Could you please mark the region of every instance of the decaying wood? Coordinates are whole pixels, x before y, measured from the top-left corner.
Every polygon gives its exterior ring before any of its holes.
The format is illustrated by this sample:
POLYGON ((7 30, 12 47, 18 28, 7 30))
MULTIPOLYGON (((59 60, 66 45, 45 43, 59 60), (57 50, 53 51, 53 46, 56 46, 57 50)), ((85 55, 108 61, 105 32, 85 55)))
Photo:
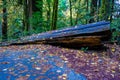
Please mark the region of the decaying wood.
MULTIPOLYGON (((72 45, 81 46, 87 46, 89 43, 89 46, 97 46, 101 44, 101 36, 85 36, 83 37, 73 37, 63 38, 53 39, 42 42, 44 43, 53 44, 57 43, 58 44, 62 44, 70 46, 72 45)), ((39 43, 39 42, 38 41, 38 43, 39 43)))
POLYGON ((9 44, 29 44, 27 43, 32 44, 30 43, 34 44, 32 43, 36 44, 35 43, 39 44, 37 43, 48 44, 58 44, 78 46, 96 46, 101 45, 102 41, 110 40, 109 39, 111 35, 110 28, 110 23, 108 22, 103 21, 99 22, 85 25, 80 25, 73 27, 60 30, 56 30, 44 33, 38 34, 36 34, 22 38, 18 39, 20 40, 10 42, 9 44))

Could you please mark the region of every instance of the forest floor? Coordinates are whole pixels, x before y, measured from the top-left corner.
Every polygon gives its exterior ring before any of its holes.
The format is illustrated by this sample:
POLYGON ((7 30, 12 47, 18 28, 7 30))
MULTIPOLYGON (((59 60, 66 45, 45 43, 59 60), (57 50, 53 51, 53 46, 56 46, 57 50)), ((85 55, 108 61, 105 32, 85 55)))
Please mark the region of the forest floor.
POLYGON ((0 80, 120 80, 120 46, 119 46, 115 44, 106 44, 107 48, 106 50, 96 50, 98 51, 93 50, 89 50, 85 51, 72 49, 64 48, 57 47, 49 45, 31 44, 33 45, 16 45, 10 46, 0 47, 0 80))

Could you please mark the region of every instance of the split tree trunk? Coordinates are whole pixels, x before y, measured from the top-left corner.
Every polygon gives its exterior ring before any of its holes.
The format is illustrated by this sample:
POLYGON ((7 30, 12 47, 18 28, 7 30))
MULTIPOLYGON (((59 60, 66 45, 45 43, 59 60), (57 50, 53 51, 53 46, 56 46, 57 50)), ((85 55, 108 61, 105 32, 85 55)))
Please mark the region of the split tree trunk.
POLYGON ((102 42, 110 39, 111 35, 110 28, 110 23, 108 22, 103 21, 101 22, 94 23, 92 24, 82 25, 78 25, 74 27, 64 29, 60 30, 51 31, 51 32, 42 33, 30 36, 29 36, 22 38, 18 41, 11 42, 10 44, 37 44, 35 43, 39 44, 37 43, 48 44, 60 44, 72 46, 94 46, 101 45, 102 42))

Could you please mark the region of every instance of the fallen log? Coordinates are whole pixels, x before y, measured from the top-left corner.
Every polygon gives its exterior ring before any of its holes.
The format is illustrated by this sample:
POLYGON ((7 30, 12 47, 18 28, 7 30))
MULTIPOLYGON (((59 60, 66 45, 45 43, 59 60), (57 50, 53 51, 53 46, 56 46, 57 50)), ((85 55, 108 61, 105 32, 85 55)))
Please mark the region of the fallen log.
POLYGON ((17 44, 29 44, 27 43, 32 44, 38 43, 47 44, 56 44, 74 46, 97 46, 101 45, 103 41, 105 41, 109 40, 111 36, 110 27, 110 23, 105 21, 100 21, 102 22, 98 22, 84 25, 80 25, 64 29, 60 30, 56 30, 43 33, 31 35, 31 36, 24 37, 19 39, 20 40, 14 41, 9 42, 10 45, 17 44))

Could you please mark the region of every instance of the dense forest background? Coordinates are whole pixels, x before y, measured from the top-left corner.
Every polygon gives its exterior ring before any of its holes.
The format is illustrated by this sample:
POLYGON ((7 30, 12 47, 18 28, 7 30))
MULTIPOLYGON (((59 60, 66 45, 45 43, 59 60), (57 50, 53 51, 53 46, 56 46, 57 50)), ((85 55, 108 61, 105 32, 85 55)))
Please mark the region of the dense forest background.
POLYGON ((35 34, 52 30, 60 29, 63 28, 73 26, 80 24, 86 24, 100 21, 104 20, 112 22, 111 23, 111 31, 113 32, 113 36, 112 40, 119 40, 120 38, 120 1, 118 0, 0 0, 0 41, 8 41, 14 39, 15 39, 28 35, 35 34))

